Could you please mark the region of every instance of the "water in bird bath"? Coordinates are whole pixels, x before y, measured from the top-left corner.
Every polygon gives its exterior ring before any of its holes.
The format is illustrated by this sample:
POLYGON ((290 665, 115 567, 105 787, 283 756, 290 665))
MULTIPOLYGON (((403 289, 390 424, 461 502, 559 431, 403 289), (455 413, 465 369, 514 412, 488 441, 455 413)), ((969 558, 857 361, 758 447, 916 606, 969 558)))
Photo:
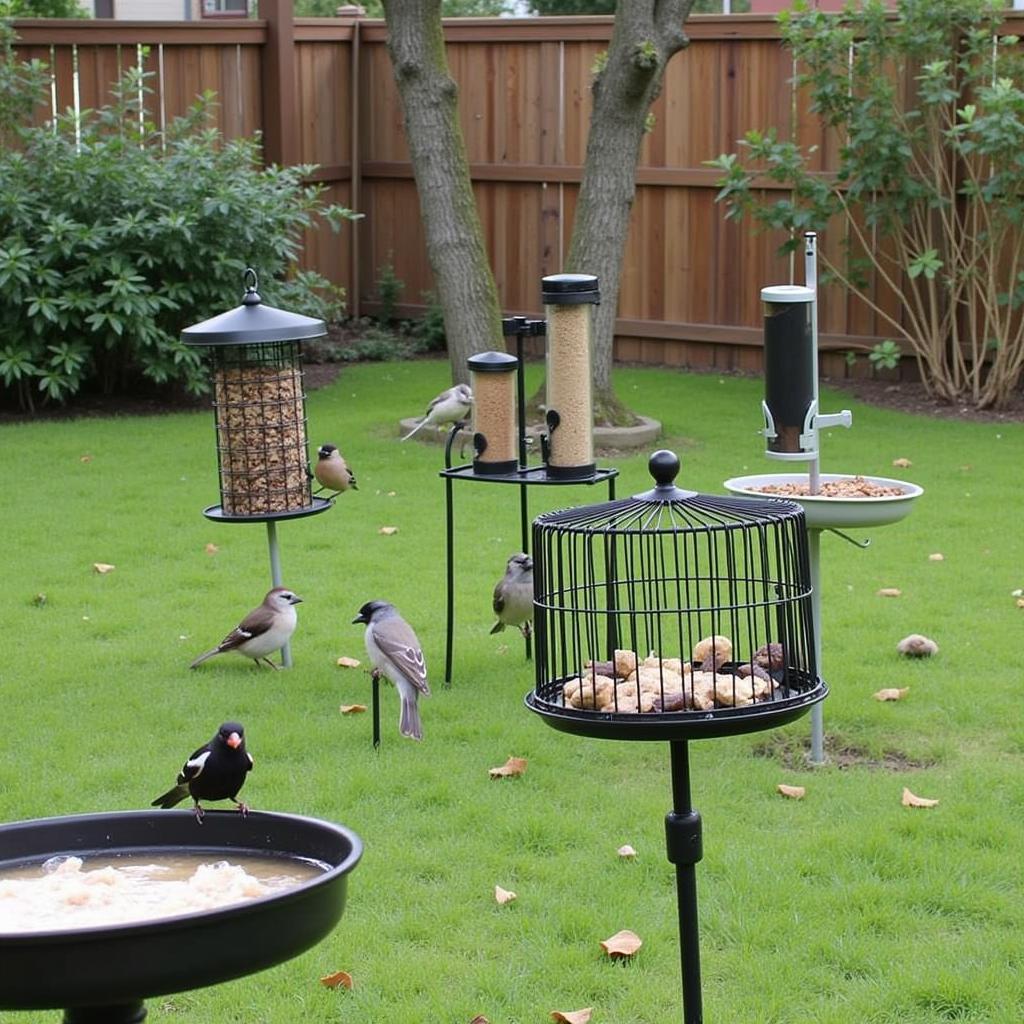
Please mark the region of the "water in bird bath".
POLYGON ((312 859, 253 855, 232 850, 230 860, 216 860, 208 853, 140 851, 132 855, 85 857, 58 855, 41 862, 0 869, 0 933, 44 932, 120 925, 206 911, 281 893, 323 873, 329 866, 312 859))

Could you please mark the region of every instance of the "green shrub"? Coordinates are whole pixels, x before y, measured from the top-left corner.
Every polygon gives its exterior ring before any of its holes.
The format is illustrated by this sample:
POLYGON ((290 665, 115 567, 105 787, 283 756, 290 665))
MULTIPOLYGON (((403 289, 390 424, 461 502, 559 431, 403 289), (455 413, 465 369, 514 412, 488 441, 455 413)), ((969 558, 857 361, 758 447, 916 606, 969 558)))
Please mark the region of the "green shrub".
POLYGON ((86 385, 110 393, 132 387, 141 378, 198 393, 206 387, 197 352, 181 344, 180 330, 238 303, 246 265, 259 271, 261 295, 268 303, 330 320, 338 316, 344 293, 315 272, 295 270, 304 231, 322 217, 336 230, 352 211, 322 203, 320 187, 303 184, 312 167, 262 168, 257 139, 226 140, 208 121, 214 97, 208 93, 161 134, 140 118, 139 99, 146 76, 137 68, 123 76, 111 105, 83 114, 77 123, 68 115, 48 126, 19 128, 19 149, 0 152, 0 387, 15 395, 22 408, 33 409, 35 399, 61 402, 86 385))

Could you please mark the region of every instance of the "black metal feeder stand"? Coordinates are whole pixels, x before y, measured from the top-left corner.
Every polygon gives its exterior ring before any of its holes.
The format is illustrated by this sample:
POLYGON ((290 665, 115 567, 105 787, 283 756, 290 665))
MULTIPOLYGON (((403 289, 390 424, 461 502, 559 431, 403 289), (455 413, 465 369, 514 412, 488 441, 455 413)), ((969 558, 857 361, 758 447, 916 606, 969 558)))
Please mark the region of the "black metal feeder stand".
MULTIPOLYGON (((256 272, 250 268, 244 274, 245 293, 240 306, 182 330, 183 343, 209 349, 214 389, 214 405, 221 503, 202 510, 210 521, 237 523, 265 522, 273 587, 283 586, 276 521, 306 517, 326 511, 334 501, 312 496, 308 458, 305 404, 299 342, 326 335, 325 322, 262 304, 256 272)), ((289 643, 282 648, 282 665, 292 666, 289 643)))
POLYGON ((665 820, 667 854, 676 871, 684 1024, 702 1023, 696 865, 702 858, 701 818, 692 805, 688 740, 735 735, 777 727, 804 715, 827 695, 827 687, 817 675, 805 517, 800 505, 784 500, 703 495, 675 487, 679 459, 665 450, 650 457, 655 489, 631 498, 545 514, 534 520, 536 687, 526 698, 527 706, 557 730, 594 738, 669 741, 673 806, 665 820))

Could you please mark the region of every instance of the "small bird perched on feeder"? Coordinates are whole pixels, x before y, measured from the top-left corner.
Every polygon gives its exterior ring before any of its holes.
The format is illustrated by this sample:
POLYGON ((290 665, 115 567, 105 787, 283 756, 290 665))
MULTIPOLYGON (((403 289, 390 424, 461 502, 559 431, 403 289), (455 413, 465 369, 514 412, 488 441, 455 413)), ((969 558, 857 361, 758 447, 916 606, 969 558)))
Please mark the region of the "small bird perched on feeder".
POLYGON ((428 405, 424 418, 407 434, 400 439, 404 442, 425 426, 440 426, 462 422, 468 417, 474 400, 472 390, 467 384, 458 384, 440 393, 428 405))
POLYGON ((262 662, 276 669, 280 667, 269 659, 269 655, 284 646, 294 633, 297 623, 297 616, 294 606, 303 600, 293 592, 285 587, 275 587, 267 593, 261 605, 248 614, 217 646, 197 657, 189 667, 193 669, 218 654, 234 651, 252 659, 257 666, 262 662))
POLYGON ((318 450, 318 459, 313 472, 314 477, 321 486, 316 493, 327 490, 337 493, 342 493, 350 488, 358 490, 355 476, 334 444, 324 444, 318 450))
POLYGON ((177 777, 175 786, 152 801, 151 805, 170 809, 190 796, 193 800, 196 819, 201 824, 205 813, 199 800, 212 801, 228 799, 234 802, 243 816, 248 814, 248 805, 236 799, 254 760, 246 750, 243 726, 239 722, 229 721, 222 724, 211 740, 193 753, 185 763, 177 777))
POLYGON ((353 622, 366 624, 364 639, 369 658, 374 666, 373 674, 376 679, 382 674, 392 681, 398 690, 401 700, 400 735, 418 740, 423 739, 418 704, 419 695, 430 696, 425 663, 421 646, 415 634, 393 605, 383 600, 375 600, 363 604, 353 622))
POLYGON ((494 588, 492 606, 498 619, 489 633, 494 634, 503 631, 506 626, 517 626, 525 638, 529 638, 533 611, 533 560, 528 554, 520 552, 511 556, 508 560, 505 574, 494 588))

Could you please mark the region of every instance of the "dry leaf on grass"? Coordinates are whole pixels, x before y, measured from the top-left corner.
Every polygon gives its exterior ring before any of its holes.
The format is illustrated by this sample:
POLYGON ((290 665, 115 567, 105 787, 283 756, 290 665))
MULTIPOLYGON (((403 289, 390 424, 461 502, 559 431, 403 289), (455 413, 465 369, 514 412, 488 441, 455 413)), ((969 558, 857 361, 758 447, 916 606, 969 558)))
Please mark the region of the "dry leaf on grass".
POLYGON ((901 700, 906 696, 909 691, 909 687, 901 688, 884 688, 873 694, 874 699, 881 701, 894 701, 901 700))
POLYGON ((353 657, 343 656, 338 658, 336 663, 338 667, 347 668, 356 668, 360 666, 361 662, 353 657))
POLYGON ((632 957, 642 945, 642 941, 638 935, 628 929, 624 929, 607 939, 600 942, 601 946, 611 958, 621 958, 632 957))
POLYGON ((93 564, 93 570, 99 574, 107 574, 114 570, 115 566, 112 564, 98 562, 93 564))
POLYGON ((394 534, 398 532, 398 528, 393 526, 383 526, 379 528, 378 533, 382 535, 389 536, 394 534))
POLYGON ((93 457, 88 454, 83 454, 80 458, 80 462, 84 463, 88 463, 92 461, 93 457))
POLYGON ((803 799, 806 794, 805 787, 799 786, 793 786, 781 783, 777 785, 777 792, 786 797, 792 799, 803 799))
POLYGON ((340 713, 345 715, 365 712, 367 710, 367 706, 362 704, 341 704, 339 708, 340 713))
POLYGON ((876 596, 889 597, 900 597, 902 593, 901 589, 890 587, 880 589, 876 592, 876 596))
POLYGON ((353 980, 350 974, 344 971, 337 971, 320 978, 321 984, 328 988, 335 989, 342 987, 349 990, 353 989, 353 980))
POLYGON ((500 905, 504 905, 512 902, 517 899, 517 893, 507 890, 495 884, 494 894, 496 902, 500 905))
POLYGON ((211 556, 217 554, 219 550, 219 546, 211 542, 206 544, 204 550, 206 554, 211 556))
POLYGON ((1024 597, 1016 598, 1016 607, 1020 608, 1024 608, 1024 597))
POLYGON ((617 849, 617 853, 620 858, 627 859, 635 858, 637 856, 637 852, 630 844, 626 844, 617 849))
POLYGON ((944 561, 944 554, 936 552, 929 554, 928 559, 930 561, 936 562, 940 562, 944 561))
POLYGON ((904 787, 902 795, 902 805, 906 807, 921 808, 930 808, 934 807, 939 803, 939 799, 932 799, 920 797, 912 793, 908 788, 904 787))
POLYGON ((476 1015, 468 1024, 490 1024, 489 1019, 482 1015, 476 1015))
POLYGON ((907 468, 911 467, 912 463, 910 460, 904 457, 893 459, 892 466, 900 468, 907 468))
POLYGON ((525 773, 527 766, 527 759, 523 758, 510 756, 504 766, 489 768, 489 774, 490 778, 511 777, 521 775, 525 773))
POLYGON ((587 1024, 591 1020, 592 1012, 592 1008, 585 1008, 580 1010, 570 1011, 551 1011, 550 1014, 552 1020, 559 1024, 587 1024))

